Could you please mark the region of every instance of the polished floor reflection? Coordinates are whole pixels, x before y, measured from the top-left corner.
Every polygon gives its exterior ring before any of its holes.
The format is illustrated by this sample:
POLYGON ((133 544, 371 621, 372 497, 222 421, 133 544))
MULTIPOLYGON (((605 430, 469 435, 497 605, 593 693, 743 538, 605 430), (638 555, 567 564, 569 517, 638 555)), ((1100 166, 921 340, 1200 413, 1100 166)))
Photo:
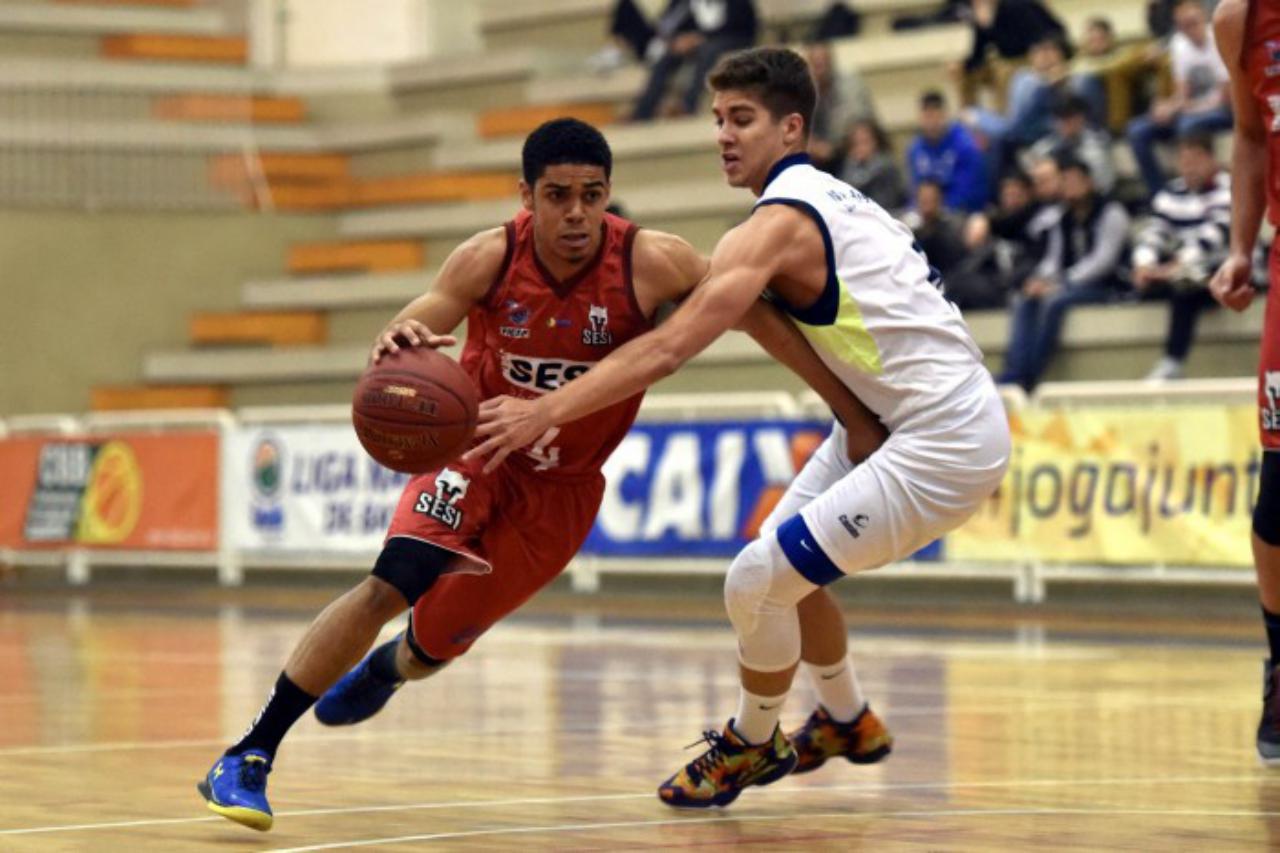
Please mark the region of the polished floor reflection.
MULTIPOLYGON (((654 786, 693 754, 681 748, 731 713, 735 694, 734 643, 712 600, 640 606, 629 600, 542 599, 527 614, 494 630, 458 665, 397 695, 385 713, 359 728, 334 731, 305 718, 287 740, 270 780, 277 827, 263 836, 206 815, 193 783, 256 711, 294 640, 330 591, 220 592, 27 593, 12 585, 0 590, 0 850, 106 850, 281 849, 616 850, 734 846, 809 850, 1174 849, 1266 849, 1280 846, 1280 772, 1259 768, 1250 744, 1258 704, 1259 656, 1248 629, 1213 628, 1192 615, 1098 624, 1087 616, 1040 618, 941 611, 854 613, 854 650, 864 686, 898 738, 891 759, 874 767, 836 766, 746 793, 730 810, 674 812, 655 799, 654 786)), ((808 690, 795 693, 786 719, 797 723, 808 710, 808 690)))

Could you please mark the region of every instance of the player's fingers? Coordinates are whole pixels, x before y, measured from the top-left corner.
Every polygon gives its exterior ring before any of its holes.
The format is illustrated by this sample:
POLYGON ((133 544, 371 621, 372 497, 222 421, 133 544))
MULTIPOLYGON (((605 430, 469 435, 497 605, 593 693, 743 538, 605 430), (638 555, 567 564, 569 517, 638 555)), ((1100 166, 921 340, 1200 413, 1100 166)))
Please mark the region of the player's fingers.
POLYGON ((502 436, 491 436, 478 445, 470 449, 464 454, 463 459, 467 461, 486 458, 497 450, 502 444, 502 436))
POLYGON ((479 414, 482 419, 492 419, 508 397, 503 395, 484 400, 479 407, 479 414))
POLYGON ((507 447, 502 447, 489 461, 485 466, 483 470, 483 474, 489 474, 496 470, 505 460, 511 452, 511 448, 507 447))
POLYGON ((434 348, 446 347, 455 345, 457 341, 455 337, 451 335, 439 335, 431 334, 426 337, 425 342, 427 346, 434 348))

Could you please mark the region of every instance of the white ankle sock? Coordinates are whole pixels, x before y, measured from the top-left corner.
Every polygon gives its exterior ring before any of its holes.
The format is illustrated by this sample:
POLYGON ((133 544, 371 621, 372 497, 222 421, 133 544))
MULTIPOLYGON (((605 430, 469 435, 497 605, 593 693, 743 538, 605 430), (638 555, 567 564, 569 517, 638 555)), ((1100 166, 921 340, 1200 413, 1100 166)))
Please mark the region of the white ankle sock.
POLYGON ((805 664, 821 704, 835 721, 847 723, 852 721, 867 703, 851 663, 846 656, 844 661, 823 666, 809 663, 805 664))
POLYGON ((786 694, 775 696, 761 696, 742 689, 737 712, 732 725, 733 730, 748 744, 757 745, 766 742, 772 735, 778 723, 786 694))

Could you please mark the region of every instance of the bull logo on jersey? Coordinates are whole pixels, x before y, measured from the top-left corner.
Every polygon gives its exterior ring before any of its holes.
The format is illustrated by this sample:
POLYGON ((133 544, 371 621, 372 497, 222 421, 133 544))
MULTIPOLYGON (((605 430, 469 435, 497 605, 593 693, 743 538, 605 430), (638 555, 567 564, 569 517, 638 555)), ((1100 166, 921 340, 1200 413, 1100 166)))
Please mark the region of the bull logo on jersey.
POLYGON ((1263 384, 1263 389, 1266 400, 1265 407, 1261 412, 1262 429, 1272 431, 1280 431, 1280 370, 1275 371, 1264 371, 1263 384))
POLYGON ((590 307, 588 316, 590 327, 583 330, 582 337, 582 343, 593 346, 610 346, 613 342, 612 335, 608 328, 608 315, 606 306, 598 306, 593 304, 590 307))
POLYGON ((466 496, 471 481, 454 470, 444 468, 435 479, 436 493, 421 492, 413 510, 436 520, 453 530, 458 530, 463 520, 463 511, 458 505, 466 496))

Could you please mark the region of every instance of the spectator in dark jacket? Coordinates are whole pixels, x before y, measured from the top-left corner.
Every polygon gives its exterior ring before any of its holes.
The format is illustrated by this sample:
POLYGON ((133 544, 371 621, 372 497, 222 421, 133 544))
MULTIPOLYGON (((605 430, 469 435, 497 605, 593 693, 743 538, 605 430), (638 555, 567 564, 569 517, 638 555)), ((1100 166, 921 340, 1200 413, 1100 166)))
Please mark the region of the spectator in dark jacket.
POLYGON ((1029 391, 1035 388, 1055 353, 1065 318, 1072 307, 1109 301, 1116 295, 1130 220, 1123 206, 1096 193, 1086 164, 1076 159, 1061 162, 1063 202, 1045 213, 1050 216, 1044 231, 1044 251, 1039 263, 1015 300, 1005 367, 997 381, 1018 384, 1029 391))
POLYGON ((930 264, 940 272, 944 280, 966 257, 966 249, 961 233, 963 221, 944 207, 942 186, 932 179, 925 179, 917 185, 914 209, 903 216, 903 222, 911 228, 920 247, 925 253, 930 264))
POLYGON ((670 80, 684 64, 692 63, 692 75, 683 95, 682 108, 686 116, 695 113, 705 86, 705 76, 724 53, 754 45, 757 33, 757 20, 753 0, 670 0, 655 28, 655 35, 646 56, 651 66, 650 77, 634 108, 632 118, 637 121, 651 120, 656 115, 670 80))
POLYGON ((1197 321, 1201 312, 1215 303, 1206 286, 1211 275, 1225 258, 1229 242, 1231 211, 1230 179, 1216 159, 1211 135, 1201 133, 1182 137, 1178 145, 1177 175, 1152 200, 1152 214, 1139 233, 1133 255, 1133 284, 1140 293, 1170 300, 1170 319, 1164 354, 1146 377, 1150 380, 1179 379, 1183 374, 1183 365, 1193 342, 1197 321))
POLYGON ((983 85, 992 87, 995 93, 997 110, 1004 111, 1003 100, 1007 84, 1017 62, 1027 55, 1031 46, 1048 38, 1055 38, 1065 43, 1068 36, 1061 22, 1038 0, 974 0, 970 16, 973 33, 972 50, 962 66, 954 69, 960 76, 963 106, 974 106, 978 101, 979 90, 983 85))
POLYGON ((1020 291, 1022 284, 1035 266, 1042 252, 1040 236, 1032 231, 1031 224, 1040 207, 1033 196, 1030 178, 1020 171, 1011 171, 1001 179, 997 203, 987 212, 972 215, 965 224, 964 237, 967 255, 944 279, 947 297, 963 310, 1002 308, 1011 294, 1020 291))
POLYGON ((984 208, 987 197, 987 181, 983 154, 966 128, 949 117, 944 97, 938 91, 924 93, 920 102, 920 132, 908 149, 907 160, 913 196, 921 180, 932 179, 944 188, 946 207, 956 211, 975 212, 984 208))
POLYGON ((896 212, 905 206, 906 198, 901 171, 894 159, 889 138, 883 128, 873 120, 855 121, 849 131, 841 178, 889 211, 896 212))

